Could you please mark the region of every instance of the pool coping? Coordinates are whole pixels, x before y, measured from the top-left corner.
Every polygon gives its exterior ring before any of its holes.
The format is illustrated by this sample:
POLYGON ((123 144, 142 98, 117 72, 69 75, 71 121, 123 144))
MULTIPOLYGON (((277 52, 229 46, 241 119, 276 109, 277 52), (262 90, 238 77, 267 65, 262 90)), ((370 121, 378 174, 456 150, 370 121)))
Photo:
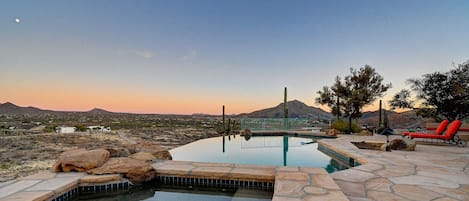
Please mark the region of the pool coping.
MULTIPOLYGON (((344 201, 348 200, 338 186, 323 168, 279 166, 249 165, 226 163, 212 163, 164 160, 153 162, 153 166, 156 172, 157 178, 201 178, 210 179, 215 184, 233 181, 237 181, 246 187, 259 187, 263 189, 273 188, 273 201, 290 200, 308 200, 312 199, 325 200, 335 200, 344 201)), ((89 175, 85 173, 57 173, 49 171, 44 171, 37 174, 0 184, 0 201, 21 200, 68 200, 73 198, 79 196, 79 192, 105 192, 118 190, 128 188, 131 184, 129 181, 118 174, 104 175, 89 175)))

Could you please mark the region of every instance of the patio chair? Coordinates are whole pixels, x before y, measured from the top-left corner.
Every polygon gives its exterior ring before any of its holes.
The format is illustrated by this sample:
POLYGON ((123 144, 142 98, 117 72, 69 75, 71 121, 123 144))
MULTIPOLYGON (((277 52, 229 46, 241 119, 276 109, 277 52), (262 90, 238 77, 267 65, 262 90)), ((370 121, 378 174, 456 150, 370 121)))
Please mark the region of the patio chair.
POLYGON ((408 135, 407 136, 411 139, 417 138, 430 139, 434 139, 439 140, 450 143, 455 143, 459 146, 466 146, 466 141, 461 140, 457 135, 457 133, 461 125, 462 124, 460 120, 454 120, 448 127, 444 135, 427 134, 417 133, 412 133, 408 135))
POLYGON ((449 123, 449 121, 447 120, 443 120, 436 129, 435 132, 431 133, 426 133, 410 132, 403 132, 402 135, 404 136, 408 136, 410 134, 426 134, 437 135, 441 135, 445 130, 449 123))

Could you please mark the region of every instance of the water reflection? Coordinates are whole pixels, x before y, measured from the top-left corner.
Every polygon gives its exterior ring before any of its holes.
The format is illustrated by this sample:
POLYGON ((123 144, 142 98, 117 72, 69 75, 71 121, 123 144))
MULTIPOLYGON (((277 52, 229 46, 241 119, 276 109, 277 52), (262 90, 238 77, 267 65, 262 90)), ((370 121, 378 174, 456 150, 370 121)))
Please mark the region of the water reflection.
POLYGON ((283 166, 287 166, 287 160, 288 144, 288 138, 287 136, 283 136, 283 166))
POLYGON ((317 150, 318 146, 314 138, 307 138, 287 136, 254 136, 246 135, 242 136, 230 135, 227 135, 218 137, 200 140, 174 149, 170 151, 174 160, 205 162, 235 163, 242 164, 255 164, 281 166, 295 166, 322 167, 330 171, 338 169, 328 156, 317 150), (221 143, 222 149, 217 148, 221 143))

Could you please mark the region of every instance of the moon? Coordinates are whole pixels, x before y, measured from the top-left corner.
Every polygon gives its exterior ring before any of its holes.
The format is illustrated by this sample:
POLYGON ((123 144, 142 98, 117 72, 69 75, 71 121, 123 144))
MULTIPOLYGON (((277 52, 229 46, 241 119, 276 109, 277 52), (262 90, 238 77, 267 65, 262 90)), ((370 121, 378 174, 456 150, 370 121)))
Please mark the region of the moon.
POLYGON ((21 19, 17 17, 16 16, 15 21, 18 25, 21 21, 21 19))

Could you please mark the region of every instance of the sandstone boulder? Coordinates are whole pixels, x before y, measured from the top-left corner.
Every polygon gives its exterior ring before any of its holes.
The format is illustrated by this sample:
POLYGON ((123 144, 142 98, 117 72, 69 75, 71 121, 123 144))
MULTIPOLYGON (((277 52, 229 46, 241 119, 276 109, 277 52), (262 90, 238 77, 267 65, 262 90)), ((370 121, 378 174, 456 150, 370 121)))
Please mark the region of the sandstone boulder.
POLYGON ((153 154, 163 151, 166 151, 167 149, 157 144, 151 143, 153 142, 144 141, 137 144, 132 144, 127 147, 131 154, 132 154, 140 152, 147 152, 153 154))
POLYGON ((326 131, 326 135, 331 136, 336 136, 341 133, 340 132, 340 131, 336 129, 329 129, 327 130, 326 131))
POLYGON ((361 130, 363 131, 359 131, 361 132, 357 135, 362 136, 371 136, 374 134, 368 130, 361 130))
POLYGON ((166 151, 161 151, 157 153, 153 154, 153 157, 154 155, 156 159, 165 160, 172 160, 172 156, 169 151, 165 150, 166 151))
POLYGON ((157 144, 151 143, 153 142, 144 141, 137 144, 128 145, 128 150, 133 154, 141 152, 149 153, 153 155, 155 158, 156 159, 168 160, 172 160, 172 156, 171 155, 167 149, 157 144))
POLYGON ((128 149, 124 147, 105 146, 104 149, 110 152, 110 157, 126 157, 130 155, 130 153, 128 149))
POLYGON ((128 157, 131 158, 138 160, 145 161, 151 161, 157 159, 153 154, 146 152, 139 152, 134 154, 133 154, 128 157))
POLYGON ((394 139, 390 141, 389 145, 390 149, 395 150, 401 150, 414 151, 416 146, 416 145, 415 141, 407 138, 397 138, 399 139, 394 139))
POLYGON ((72 150, 64 152, 60 155, 57 161, 53 166, 54 172, 67 172, 74 171, 81 172, 89 170, 94 168, 99 167, 103 164, 108 160, 110 155, 109 151, 102 149, 89 150, 79 149, 77 150, 72 150))
POLYGON ((138 160, 131 158, 120 157, 118 158, 111 158, 104 164, 101 167, 86 171, 90 174, 98 175, 105 174, 122 174, 126 177, 132 182, 138 184, 148 181, 152 180, 155 176, 155 171, 152 166, 148 163, 144 161, 138 160))

